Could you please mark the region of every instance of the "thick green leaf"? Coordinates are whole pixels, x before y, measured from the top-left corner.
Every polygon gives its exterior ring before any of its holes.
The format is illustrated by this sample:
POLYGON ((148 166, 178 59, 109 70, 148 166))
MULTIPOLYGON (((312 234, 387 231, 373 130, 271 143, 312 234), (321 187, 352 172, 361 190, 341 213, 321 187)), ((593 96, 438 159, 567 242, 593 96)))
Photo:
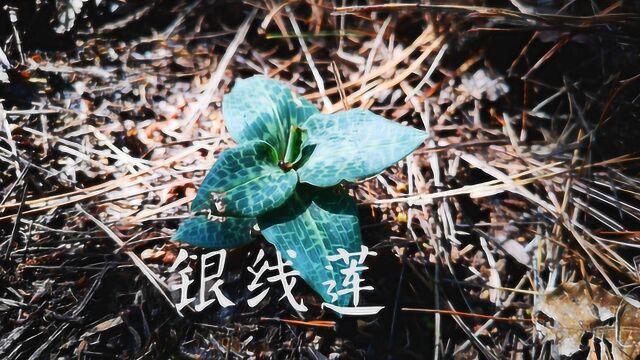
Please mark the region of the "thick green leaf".
MULTIPOLYGON (((344 278, 340 271, 346 267, 342 262, 329 262, 326 256, 337 255, 340 248, 350 252, 358 252, 362 243, 355 201, 339 189, 322 189, 300 184, 293 195, 282 206, 259 217, 258 224, 265 238, 276 247, 285 259, 292 262, 294 269, 299 271, 303 279, 327 302, 331 303, 331 297, 327 294, 328 287, 322 283, 333 280, 340 289, 344 278), (296 258, 291 257, 287 250, 295 250, 296 258), (332 270, 326 269, 331 264, 332 270)), ((336 303, 340 306, 347 306, 352 296, 342 295, 336 303)))
POLYGON ((353 182, 375 175, 402 159, 423 143, 427 136, 425 132, 393 122, 367 111, 357 109, 335 114, 317 114, 310 117, 306 122, 301 125, 307 132, 304 147, 312 147, 313 151, 298 170, 299 181, 322 187, 332 186, 344 180, 353 182))
POLYGON ((291 125, 297 125, 319 111, 314 105, 302 97, 293 94, 289 86, 281 82, 269 79, 263 76, 254 76, 247 79, 237 81, 231 92, 224 96, 222 108, 227 129, 238 143, 254 140, 263 140, 269 143, 276 149, 279 159, 283 159, 285 153, 291 125))
POLYGON ((280 206, 293 192, 297 182, 296 170, 284 171, 277 165, 277 157, 273 148, 268 144, 262 141, 253 141, 231 149, 225 150, 209 172, 202 183, 192 204, 193 211, 209 208, 216 214, 227 216, 253 217, 280 206))
POLYGON ((188 243, 192 245, 212 249, 233 248, 243 246, 251 241, 250 230, 256 223, 256 219, 246 218, 227 218, 222 221, 213 221, 204 216, 198 216, 193 218, 188 219, 183 222, 173 237, 172 240, 188 243))

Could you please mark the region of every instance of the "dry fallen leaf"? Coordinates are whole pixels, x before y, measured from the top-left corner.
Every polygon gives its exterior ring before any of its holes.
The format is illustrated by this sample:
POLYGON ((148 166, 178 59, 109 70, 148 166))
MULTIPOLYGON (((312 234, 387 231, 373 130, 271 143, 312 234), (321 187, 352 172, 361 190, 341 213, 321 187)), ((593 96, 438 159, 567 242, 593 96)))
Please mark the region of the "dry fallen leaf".
POLYGON ((166 254, 166 252, 162 250, 152 249, 154 248, 151 248, 143 250, 140 256, 142 260, 149 261, 157 261, 163 258, 166 254))
POLYGON ((539 332, 548 340, 554 340, 558 353, 563 356, 569 356, 579 351, 584 334, 590 334, 610 345, 610 351, 606 346, 601 346, 601 358, 611 358, 615 360, 634 359, 640 355, 640 309, 634 307, 622 298, 607 291, 598 285, 588 284, 584 281, 574 283, 565 283, 553 290, 545 293, 536 308, 537 312, 541 312, 554 321, 543 325, 540 320, 536 325, 539 332), (610 354, 605 355, 609 350, 610 354))
POLYGON ((79 337, 83 339, 93 335, 110 329, 120 325, 124 323, 122 317, 118 316, 117 317, 103 321, 87 331, 79 337))

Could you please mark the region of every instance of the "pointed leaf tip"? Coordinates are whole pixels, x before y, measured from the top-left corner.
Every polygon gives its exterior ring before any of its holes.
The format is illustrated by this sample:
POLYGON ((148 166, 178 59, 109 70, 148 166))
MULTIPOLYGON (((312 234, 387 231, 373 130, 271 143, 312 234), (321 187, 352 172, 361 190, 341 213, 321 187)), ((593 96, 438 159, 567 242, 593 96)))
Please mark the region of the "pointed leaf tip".
POLYGON ((362 180, 377 174, 404 158, 424 142, 428 136, 426 132, 396 123, 367 111, 358 109, 334 114, 317 114, 310 117, 302 126, 307 131, 305 147, 314 147, 313 151, 306 161, 298 170, 300 181, 321 187, 327 187, 335 185, 344 180, 352 182, 362 180))

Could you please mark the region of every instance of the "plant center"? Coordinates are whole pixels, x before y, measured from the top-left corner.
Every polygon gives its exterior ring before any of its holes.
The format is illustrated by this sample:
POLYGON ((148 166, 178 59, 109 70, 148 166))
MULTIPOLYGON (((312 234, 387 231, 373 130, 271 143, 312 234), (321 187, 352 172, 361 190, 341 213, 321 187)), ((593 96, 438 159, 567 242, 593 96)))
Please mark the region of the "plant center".
POLYGON ((295 125, 291 125, 286 148, 284 158, 279 161, 278 166, 285 171, 291 170, 299 159, 301 152, 301 147, 303 139, 303 134, 304 130, 299 127, 295 125))

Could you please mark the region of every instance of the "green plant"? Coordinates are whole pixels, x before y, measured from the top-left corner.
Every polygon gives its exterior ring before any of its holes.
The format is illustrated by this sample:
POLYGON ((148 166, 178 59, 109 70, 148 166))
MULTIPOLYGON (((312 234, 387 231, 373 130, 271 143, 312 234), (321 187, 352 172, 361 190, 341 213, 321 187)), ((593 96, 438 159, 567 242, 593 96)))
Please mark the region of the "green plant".
MULTIPOLYGON (((340 248, 353 252, 359 251, 362 242, 355 202, 339 185, 343 181, 354 182, 373 176, 403 158, 421 144, 428 135, 424 132, 389 121, 368 111, 352 110, 335 114, 322 114, 307 100, 294 94, 285 84, 258 75, 244 80, 238 80, 231 92, 224 97, 222 109, 227 129, 239 145, 223 152, 201 185, 192 205, 192 211, 209 209, 213 215, 225 217, 224 221, 213 221, 201 216, 185 220, 173 239, 208 248, 228 248, 241 246, 251 241, 250 228, 257 223, 263 235, 301 275, 304 280, 327 301, 331 302, 323 282, 334 280, 336 284, 342 284, 339 266, 327 271, 327 255, 335 255, 340 248), (293 259, 288 250, 296 251, 293 259)), ((341 306, 349 305, 350 297, 343 296, 336 302, 341 306)))

